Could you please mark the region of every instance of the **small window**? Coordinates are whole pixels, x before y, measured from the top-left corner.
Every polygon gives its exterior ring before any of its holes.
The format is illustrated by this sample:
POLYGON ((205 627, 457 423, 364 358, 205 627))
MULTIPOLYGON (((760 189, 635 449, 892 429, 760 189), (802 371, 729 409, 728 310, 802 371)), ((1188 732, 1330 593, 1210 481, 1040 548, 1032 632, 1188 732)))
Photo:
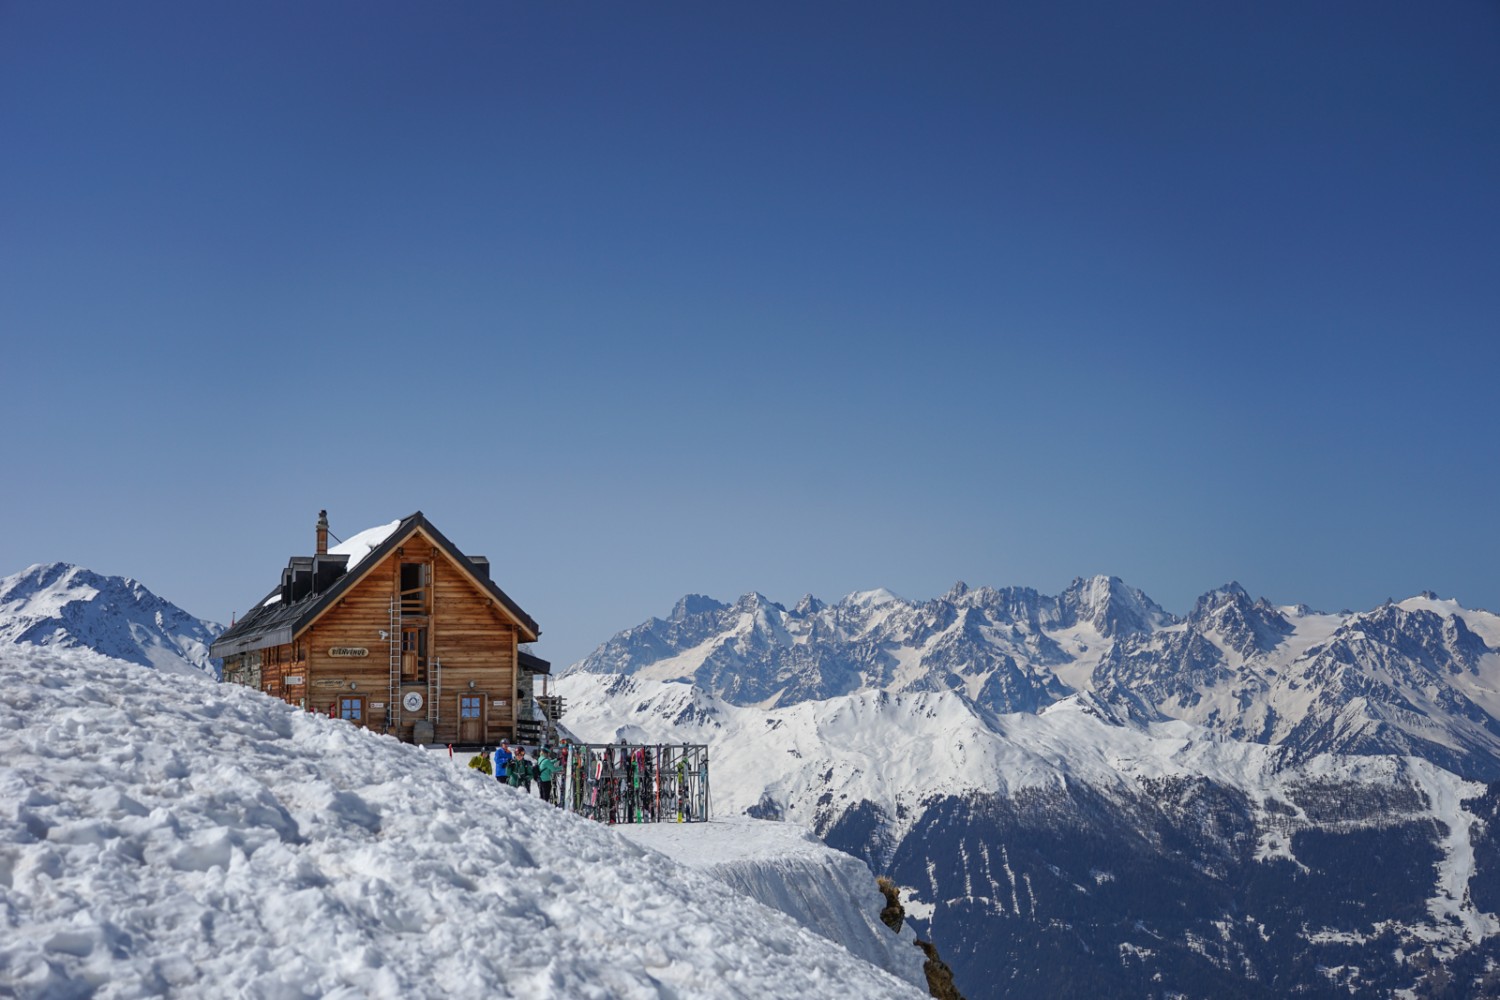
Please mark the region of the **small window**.
POLYGON ((481 698, 478 696, 461 696, 460 701, 460 717, 464 719, 476 719, 480 717, 480 712, 481 698))
POLYGON ((362 699, 345 697, 340 699, 340 708, 341 718, 351 721, 360 721, 362 717, 362 699))

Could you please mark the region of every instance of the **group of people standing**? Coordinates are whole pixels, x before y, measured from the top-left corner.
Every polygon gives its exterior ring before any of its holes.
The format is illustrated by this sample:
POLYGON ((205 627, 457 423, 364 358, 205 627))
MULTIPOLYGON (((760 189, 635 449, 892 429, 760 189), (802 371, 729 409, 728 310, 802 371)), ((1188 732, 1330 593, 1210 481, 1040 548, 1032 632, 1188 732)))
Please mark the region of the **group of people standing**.
POLYGON ((524 746, 511 746, 502 742, 492 749, 486 747, 470 759, 469 767, 494 776, 500 782, 524 789, 529 795, 533 780, 537 783, 540 799, 561 806, 560 784, 554 780, 566 771, 569 749, 565 741, 556 753, 549 746, 543 746, 531 757, 524 746))

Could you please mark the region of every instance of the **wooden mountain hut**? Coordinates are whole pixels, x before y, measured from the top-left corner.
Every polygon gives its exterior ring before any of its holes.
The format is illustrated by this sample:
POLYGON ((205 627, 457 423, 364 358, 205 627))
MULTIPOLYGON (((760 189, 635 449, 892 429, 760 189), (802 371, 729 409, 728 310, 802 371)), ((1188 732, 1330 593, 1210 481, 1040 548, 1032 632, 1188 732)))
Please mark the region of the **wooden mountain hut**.
POLYGON ((557 710, 557 700, 534 698, 535 679, 550 674, 550 664, 520 647, 539 638, 539 625, 492 581, 487 558, 463 554, 419 512, 356 535, 330 549, 327 512, 320 511, 313 556, 292 556, 277 586, 213 643, 210 655, 224 659, 223 680, 249 686, 290 703, 412 742, 478 746, 501 741, 542 742, 550 728, 541 706, 557 710))

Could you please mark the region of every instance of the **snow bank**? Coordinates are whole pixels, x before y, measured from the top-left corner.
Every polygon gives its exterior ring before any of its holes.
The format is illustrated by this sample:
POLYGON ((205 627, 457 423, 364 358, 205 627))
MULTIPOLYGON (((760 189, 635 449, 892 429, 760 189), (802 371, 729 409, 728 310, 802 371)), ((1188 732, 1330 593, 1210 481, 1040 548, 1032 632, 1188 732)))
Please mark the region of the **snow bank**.
POLYGON ((16 646, 0 652, 0 993, 22 997, 220 995, 255 997, 558 997, 579 998, 919 996, 920 992, 708 876, 453 763, 244 689, 160 674, 84 651, 16 646))
POLYGON ((925 955, 915 946, 915 934, 906 926, 898 936, 878 919, 886 901, 868 867, 861 860, 827 847, 807 830, 792 824, 738 817, 697 824, 643 824, 617 828, 627 838, 708 873, 766 905, 790 915, 802 925, 842 945, 848 952, 926 990, 925 955))

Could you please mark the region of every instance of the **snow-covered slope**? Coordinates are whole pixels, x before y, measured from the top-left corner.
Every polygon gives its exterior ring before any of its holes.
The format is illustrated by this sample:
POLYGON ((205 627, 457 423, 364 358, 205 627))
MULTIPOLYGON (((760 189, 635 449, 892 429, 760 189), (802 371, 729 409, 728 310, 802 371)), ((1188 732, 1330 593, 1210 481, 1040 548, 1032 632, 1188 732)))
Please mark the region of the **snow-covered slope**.
POLYGON ((792 824, 729 816, 704 824, 646 824, 617 827, 618 832, 641 845, 657 850, 711 875, 768 906, 788 914, 804 926, 836 942, 855 955, 925 990, 924 955, 915 945, 915 936, 908 926, 895 934, 878 918, 885 902, 867 865, 853 856, 829 848, 803 828, 792 824))
POLYGON ((912 997, 920 992, 709 876, 434 755, 206 678, 185 696, 180 680, 81 650, 2 646, 0 649, 0 992, 21 997, 165 995, 407 997, 912 997))
POLYGON ((101 575, 66 563, 37 564, 0 580, 0 642, 90 649, 120 659, 173 672, 203 672, 216 675, 217 667, 208 655, 209 646, 224 626, 197 619, 131 579, 101 575))

